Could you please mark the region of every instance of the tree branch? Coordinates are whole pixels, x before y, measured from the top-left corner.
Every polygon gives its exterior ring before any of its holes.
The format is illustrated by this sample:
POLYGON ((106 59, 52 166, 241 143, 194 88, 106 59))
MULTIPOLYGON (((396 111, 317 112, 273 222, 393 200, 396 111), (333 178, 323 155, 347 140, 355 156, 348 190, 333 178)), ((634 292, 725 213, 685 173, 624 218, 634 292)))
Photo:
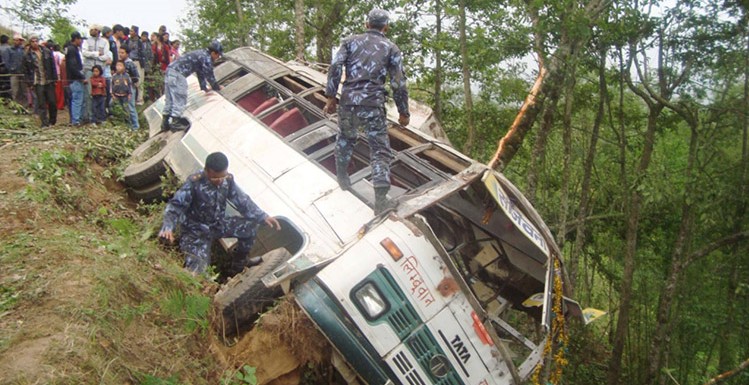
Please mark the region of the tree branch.
POLYGON ((749 358, 748 358, 739 365, 739 366, 729 371, 723 373, 707 381, 704 385, 713 385, 732 377, 749 367, 749 358))
POLYGON ((699 250, 691 254, 685 259, 684 266, 687 266, 695 261, 704 257, 719 248, 739 242, 745 239, 749 238, 749 230, 730 235, 712 242, 699 250))

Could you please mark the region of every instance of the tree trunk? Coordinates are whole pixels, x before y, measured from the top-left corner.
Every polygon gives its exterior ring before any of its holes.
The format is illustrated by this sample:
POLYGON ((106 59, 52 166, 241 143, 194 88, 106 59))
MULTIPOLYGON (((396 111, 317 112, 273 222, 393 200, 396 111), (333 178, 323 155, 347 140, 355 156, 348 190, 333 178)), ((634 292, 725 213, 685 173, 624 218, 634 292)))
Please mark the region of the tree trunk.
POLYGON ((530 163, 527 176, 527 186, 526 195, 531 203, 535 203, 537 199, 537 187, 540 170, 544 170, 546 147, 554 122, 554 116, 557 108, 559 92, 555 91, 549 97, 549 103, 546 103, 542 114, 541 125, 535 140, 530 156, 530 163))
POLYGON ((345 7, 344 0, 336 0, 332 5, 329 11, 321 8, 319 4, 315 15, 315 19, 317 28, 316 33, 316 55, 318 63, 330 63, 332 59, 332 54, 335 37, 334 32, 339 23, 344 12, 345 7))
POLYGON ((304 61, 305 46, 304 25, 304 15, 305 7, 304 0, 295 0, 295 56, 296 60, 300 62, 304 61))
POLYGON ((433 111, 437 119, 441 119, 442 115, 442 100, 441 96, 442 88, 442 47, 440 43, 442 38, 442 5, 441 0, 435 0, 436 34, 436 48, 434 53, 435 57, 434 82, 434 106, 433 111))
MULTIPOLYGON (((737 194, 738 199, 736 213, 734 217, 733 229, 735 234, 740 231, 747 211, 747 195, 749 191, 749 146, 748 142, 749 136, 749 35, 747 38, 745 56, 744 79, 744 95, 742 113, 742 158, 739 183, 737 194)), ((736 359, 736 354, 734 350, 736 338, 736 305, 738 301, 739 268, 735 267, 731 269, 729 284, 727 288, 727 308, 725 313, 726 319, 720 333, 719 360, 718 368, 720 372, 726 372, 734 366, 736 359)), ((740 249, 737 243, 733 248, 732 254, 738 259, 740 254, 740 249)))
POLYGON ((659 384, 660 369, 664 367, 663 362, 665 354, 668 350, 670 330, 672 325, 671 318, 671 311, 674 297, 677 291, 679 279, 684 267, 684 259, 685 251, 692 236, 696 182, 693 175, 695 167, 699 137, 698 132, 698 127, 692 126, 691 132, 687 167, 685 178, 685 190, 682 201, 681 220, 671 257, 671 263, 665 283, 661 293, 657 310, 655 330, 651 339, 651 344, 648 356, 648 365, 645 378, 648 384, 659 384))
MULTIPOLYGON (((544 162, 546 145, 553 123, 554 112, 556 108, 558 98, 552 97, 551 102, 545 105, 542 116, 542 123, 534 143, 533 148, 530 154, 530 159, 527 174, 527 182, 526 195, 531 203, 535 203, 539 169, 541 169, 544 162)), ((534 6, 528 10, 531 21, 534 28, 534 50, 537 57, 539 69, 539 74, 543 73, 545 69, 546 56, 544 48, 544 36, 541 32, 539 10, 534 6)))
POLYGON ((606 71, 606 50, 602 49, 600 53, 599 76, 599 99, 598 108, 592 129, 590 141, 583 166, 583 174, 580 193, 580 201, 578 209, 575 240, 568 263, 568 270, 571 289, 576 287, 578 269, 578 263, 584 245, 586 240, 586 224, 585 217, 588 215, 591 190, 590 185, 592 175, 592 171, 600 129, 602 123, 604 118, 607 94, 606 71))
POLYGON ((618 316, 614 333, 613 346, 609 365, 607 385, 618 385, 621 376, 622 362, 625 340, 629 324, 629 316, 632 298, 632 290, 635 267, 635 260, 637 248, 637 236, 641 211, 642 198, 639 191, 638 186, 642 177, 648 169, 653 150, 657 125, 657 119, 664 107, 663 105, 648 103, 649 110, 647 127, 643 151, 635 174, 636 186, 629 186, 625 183, 621 187, 623 191, 629 191, 625 237, 624 266, 622 280, 620 286, 620 302, 618 310, 618 316))
POLYGON ((567 79, 567 84, 565 92, 565 105, 563 121, 563 166, 560 205, 560 210, 559 231, 557 235, 557 243, 560 249, 564 250, 565 237, 567 230, 567 222, 569 207, 569 183, 571 171, 572 133, 572 126, 571 122, 574 102, 574 90, 576 83, 576 60, 573 59, 570 63, 570 70, 567 79))
POLYGON ((471 86, 471 78, 467 46, 466 17, 466 11, 465 0, 460 0, 459 5, 459 22, 460 44, 460 49, 462 64, 462 69, 465 107, 467 138, 463 146, 463 153, 470 154, 474 144, 476 134, 475 130, 473 114, 473 106, 471 86))
MULTIPOLYGON (((499 141, 497 149, 493 157, 488 163, 489 167, 495 168, 500 171, 504 169, 518 151, 525 137, 530 130, 538 115, 543 108, 544 101, 550 92, 557 91, 563 78, 564 66, 574 52, 581 46, 587 43, 587 38, 570 38, 569 34, 563 30, 559 45, 548 64, 540 70, 534 85, 524 102, 514 121, 504 137, 499 141)), ((585 13, 587 17, 588 23, 592 24, 596 22, 601 14, 610 4, 611 0, 591 0, 585 7, 585 13)))
MULTIPOLYGON (((237 13, 239 27, 242 29, 245 23, 244 15, 244 11, 242 5, 241 0, 235 0, 236 9, 237 13)), ((240 34, 240 41, 243 46, 249 45, 248 44, 248 34, 245 32, 241 33, 240 34)))

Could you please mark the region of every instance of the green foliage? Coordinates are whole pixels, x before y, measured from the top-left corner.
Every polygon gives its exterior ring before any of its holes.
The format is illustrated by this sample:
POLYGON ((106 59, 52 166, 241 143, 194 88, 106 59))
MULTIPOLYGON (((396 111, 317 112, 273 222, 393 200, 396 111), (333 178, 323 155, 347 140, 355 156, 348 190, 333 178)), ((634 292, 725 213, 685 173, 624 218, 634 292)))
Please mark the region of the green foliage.
POLYGON ((127 104, 122 104, 113 100, 111 107, 112 119, 119 124, 124 125, 129 125, 130 119, 130 115, 129 108, 127 104))
POLYGON ((160 302, 160 309, 167 315, 181 322, 183 330, 188 333, 198 330, 203 334, 207 331, 209 322, 207 317, 211 304, 211 298, 200 295, 194 295, 186 294, 181 291, 173 291, 168 293, 165 299, 160 302))
POLYGON ((52 199, 59 205, 66 208, 74 208, 78 207, 82 198, 81 192, 73 189, 69 184, 86 176, 87 170, 81 153, 59 150, 34 151, 31 158, 19 172, 22 176, 26 177, 29 183, 23 194, 26 198, 39 202, 52 199))
MULTIPOLYGON (((46 27, 52 29, 54 38, 56 32, 61 32, 69 26, 71 18, 67 11, 70 5, 74 4, 78 0, 19 0, 15 6, 6 8, 11 13, 21 21, 32 28, 37 29, 46 27)), ((57 40, 58 43, 63 43, 67 40, 57 40)))
POLYGON ((4 284, 0 286, 0 314, 2 314, 11 309, 12 309, 17 301, 19 294, 14 288, 10 286, 5 286, 4 284))
POLYGON ((72 24, 70 19, 61 17, 53 20, 51 26, 49 26, 51 30, 51 38, 59 45, 61 52, 65 42, 69 41, 71 34, 78 29, 72 24))
POLYGON ((225 371, 223 378, 221 380, 221 385, 257 385, 256 368, 252 367, 248 365, 244 365, 241 369, 234 370, 229 370, 225 371))

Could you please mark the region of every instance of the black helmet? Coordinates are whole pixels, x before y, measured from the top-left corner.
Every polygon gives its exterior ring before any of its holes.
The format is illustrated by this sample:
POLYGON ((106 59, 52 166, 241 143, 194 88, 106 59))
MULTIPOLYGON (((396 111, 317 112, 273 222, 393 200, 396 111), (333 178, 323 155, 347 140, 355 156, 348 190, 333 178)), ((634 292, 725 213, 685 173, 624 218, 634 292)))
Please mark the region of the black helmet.
POLYGON ((217 40, 213 40, 208 46, 207 49, 210 51, 215 52, 222 56, 223 52, 223 51, 221 43, 217 40))

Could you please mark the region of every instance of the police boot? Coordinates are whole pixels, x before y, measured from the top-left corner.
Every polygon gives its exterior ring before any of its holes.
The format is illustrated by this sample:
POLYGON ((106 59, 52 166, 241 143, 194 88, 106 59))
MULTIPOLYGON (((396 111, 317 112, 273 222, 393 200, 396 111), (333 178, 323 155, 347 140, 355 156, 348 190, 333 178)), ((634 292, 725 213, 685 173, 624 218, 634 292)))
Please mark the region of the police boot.
POLYGON ((349 176, 347 170, 348 167, 338 163, 336 163, 336 169, 337 179, 340 186, 342 190, 351 190, 351 184, 349 176))
POLYGON ((169 122, 170 116, 168 115, 166 115, 162 117, 162 121, 160 129, 162 131, 166 131, 170 130, 170 126, 169 122))
POLYGON ((255 266, 261 264, 263 261, 261 257, 257 256, 258 257, 251 257, 247 258, 246 266, 249 267, 255 266))
POLYGON ((338 183, 339 184, 342 190, 349 190, 351 189, 351 185, 349 176, 346 170, 347 169, 338 169, 336 170, 338 183))
POLYGON ((169 124, 172 131, 186 131, 190 128, 191 124, 189 120, 183 117, 173 117, 173 122, 169 124))
POLYGON ((389 190, 389 185, 384 187, 375 187, 375 206, 374 211, 375 215, 379 215, 395 207, 392 201, 387 198, 387 194, 389 190))

